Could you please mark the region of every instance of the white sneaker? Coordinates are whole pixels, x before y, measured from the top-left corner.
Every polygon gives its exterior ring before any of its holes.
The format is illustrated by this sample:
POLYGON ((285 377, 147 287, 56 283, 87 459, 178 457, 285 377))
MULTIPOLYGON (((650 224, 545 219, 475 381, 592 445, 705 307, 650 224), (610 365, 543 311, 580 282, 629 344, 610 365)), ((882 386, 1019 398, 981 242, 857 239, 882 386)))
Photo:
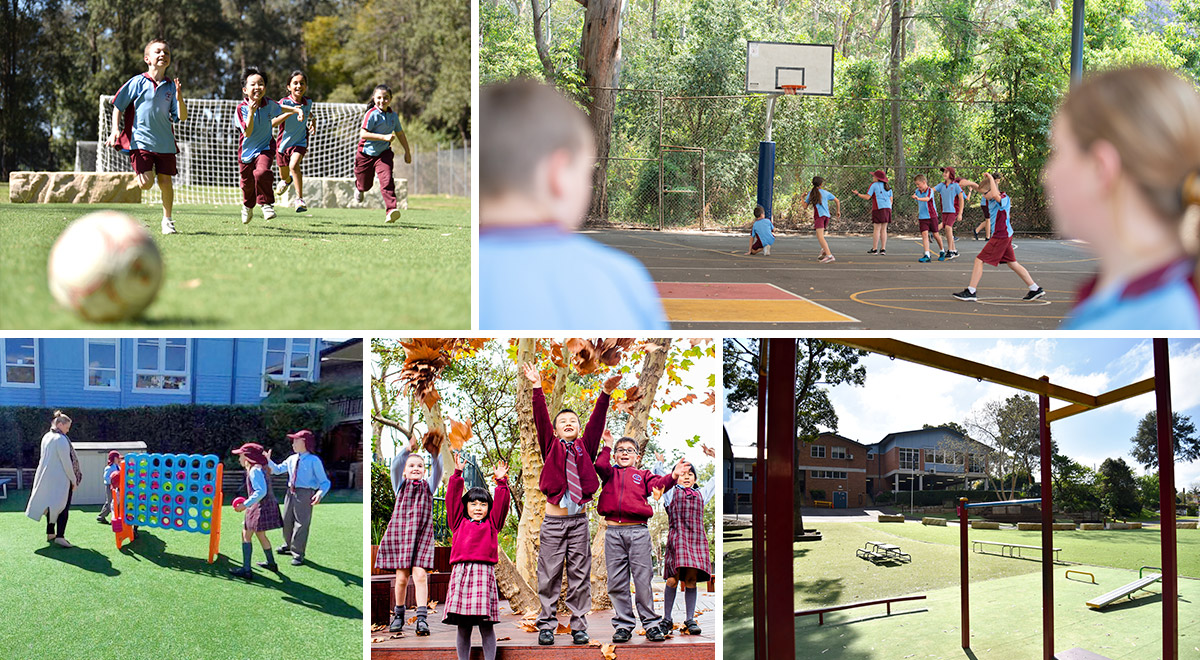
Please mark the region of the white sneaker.
POLYGON ((241 220, 242 224, 247 224, 250 222, 252 215, 252 209, 243 205, 241 208, 241 220))
POLYGON ((362 191, 356 189, 354 193, 353 198, 354 203, 358 204, 362 204, 364 200, 362 191))
POLYGON ((393 223, 397 221, 400 216, 400 211, 398 208, 387 211, 385 218, 385 223, 393 223))
POLYGON ((771 246, 769 245, 765 245, 763 249, 763 252, 765 256, 770 256, 771 250, 771 246))
POLYGON ((308 211, 305 201, 301 198, 297 198, 295 205, 295 211, 298 213, 302 213, 308 211))
POLYGON ((284 193, 291 185, 292 181, 288 180, 286 181, 282 181, 276 188, 274 193, 276 197, 282 197, 284 193))
POLYGON ((277 215, 274 209, 273 205, 266 204, 262 205, 263 215, 265 220, 271 220, 277 217, 277 215))
POLYGON ((173 223, 172 219, 164 217, 161 222, 161 233, 165 235, 178 233, 173 223))

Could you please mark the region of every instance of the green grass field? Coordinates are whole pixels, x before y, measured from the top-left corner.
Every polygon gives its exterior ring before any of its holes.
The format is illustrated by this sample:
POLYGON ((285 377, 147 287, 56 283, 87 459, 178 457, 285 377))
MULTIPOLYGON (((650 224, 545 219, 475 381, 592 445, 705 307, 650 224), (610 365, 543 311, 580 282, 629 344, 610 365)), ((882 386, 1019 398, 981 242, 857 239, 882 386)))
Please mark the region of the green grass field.
POLYGON ((160 207, 156 205, 124 205, 10 204, 6 184, 0 187, 0 286, 0 328, 45 330, 96 327, 56 305, 46 285, 46 263, 51 245, 70 221, 94 210, 113 209, 132 214, 149 228, 162 251, 166 272, 161 291, 142 318, 130 324, 103 327, 230 329, 464 329, 470 326, 471 219, 469 199, 432 196, 410 196, 409 207, 396 224, 383 224, 383 210, 313 209, 300 215, 280 204, 277 219, 264 222, 258 209, 251 224, 242 226, 237 206, 177 206, 173 214, 179 234, 168 236, 159 234, 160 207))
MULTIPOLYGON (((232 557, 240 564, 240 515, 227 506, 222 519, 221 554, 213 565, 206 562, 208 536, 144 528, 133 542, 118 552, 111 528, 96 522, 97 506, 73 508, 66 535, 77 548, 65 549, 45 543, 44 522, 34 522, 23 514, 29 491, 11 491, 8 501, 0 501, 0 598, 6 618, 0 629, 0 657, 62 659, 87 658, 318 658, 359 660, 363 645, 363 512, 361 492, 336 491, 314 510, 314 522, 304 567, 284 563, 278 575, 258 569, 251 583, 228 575, 232 557)), ((267 533, 275 547, 281 543, 281 531, 267 533)), ((255 545, 255 562, 262 559, 261 550, 255 545)))

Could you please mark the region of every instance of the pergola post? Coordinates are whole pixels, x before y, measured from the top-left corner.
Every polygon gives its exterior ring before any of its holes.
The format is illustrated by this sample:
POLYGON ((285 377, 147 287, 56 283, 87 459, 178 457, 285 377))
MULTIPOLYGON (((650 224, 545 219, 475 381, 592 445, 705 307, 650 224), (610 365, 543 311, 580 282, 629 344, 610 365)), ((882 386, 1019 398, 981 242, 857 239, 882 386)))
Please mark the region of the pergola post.
MULTIPOLYGON (((1051 437, 1048 417, 1050 401, 1048 395, 1040 394, 1039 399, 1040 469, 1041 493, 1042 586, 1043 660, 1054 660, 1054 632, 1053 531, 1053 506, 1051 468, 1051 437)), ((1048 383, 1050 378, 1043 376, 1040 380, 1048 383)))
POLYGON ((1162 611, 1163 660, 1178 660, 1178 584, 1174 454, 1173 449, 1173 419, 1170 396, 1169 360, 1167 338, 1154 338, 1153 345, 1155 380, 1158 456, 1160 491, 1160 544, 1162 571, 1162 611))
POLYGON ((753 587, 753 629, 755 658, 762 659, 767 658, 767 644, 765 618, 765 581, 757 578, 763 575, 765 560, 764 526, 766 461, 765 454, 767 392, 767 364, 769 352, 768 339, 759 339, 758 393, 757 404, 757 452, 752 485, 752 575, 757 579, 752 579, 753 587))
POLYGON ((768 374, 766 446, 767 454, 765 491, 780 495, 765 499, 765 559, 763 576, 775 576, 774 580, 764 580, 767 645, 767 658, 795 658, 795 639, 793 549, 794 500, 790 495, 796 477, 794 463, 796 436, 795 411, 796 339, 770 339, 768 374))

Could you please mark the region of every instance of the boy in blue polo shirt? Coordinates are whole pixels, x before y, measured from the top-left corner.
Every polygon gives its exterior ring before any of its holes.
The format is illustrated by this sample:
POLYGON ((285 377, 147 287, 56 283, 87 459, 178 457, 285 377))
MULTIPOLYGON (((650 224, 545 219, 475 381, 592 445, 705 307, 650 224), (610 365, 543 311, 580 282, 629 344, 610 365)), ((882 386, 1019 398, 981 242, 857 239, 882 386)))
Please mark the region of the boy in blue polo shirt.
POLYGON ((249 223, 255 203, 262 205, 264 220, 275 219, 272 162, 275 155, 275 143, 272 131, 272 120, 286 113, 294 113, 301 122, 305 119, 303 109, 293 106, 285 107, 273 100, 265 97, 266 78, 256 67, 247 67, 243 73, 243 90, 244 98, 237 107, 233 120, 242 134, 238 150, 240 185, 243 196, 241 219, 243 224, 249 223))
POLYGON ((331 481, 327 478, 321 459, 315 454, 316 438, 312 432, 306 429, 287 435, 292 442, 294 453, 286 458, 281 464, 272 462, 270 450, 266 454, 271 474, 288 474, 288 487, 283 510, 283 544, 276 551, 282 555, 292 554, 292 565, 299 566, 303 563, 312 517, 312 510, 331 489, 331 481))
POLYGON ((170 47, 164 40, 154 39, 144 47, 144 60, 148 66, 148 71, 128 80, 113 97, 113 132, 106 141, 107 145, 129 154, 139 187, 148 191, 157 179, 162 197, 163 213, 161 224, 161 234, 175 234, 176 230, 172 220, 173 192, 172 178, 177 172, 177 149, 171 123, 187 120, 186 105, 182 102, 180 80, 166 78, 165 73, 171 62, 170 47))
POLYGON ((933 188, 940 198, 941 224, 946 234, 945 252, 939 257, 939 261, 959 258, 953 233, 953 225, 961 216, 963 205, 964 194, 954 167, 942 167, 941 171, 945 180, 933 188))
POLYGON ((281 115, 272 120, 272 126, 280 127, 278 134, 278 152, 277 161, 280 173, 281 183, 275 191, 275 197, 281 197, 287 189, 295 181, 296 212, 301 213, 307 210, 303 197, 303 178, 300 166, 307 150, 307 139, 314 126, 314 120, 312 114, 312 100, 304 95, 307 90, 307 77, 304 72, 296 70, 291 73, 287 89, 289 94, 278 101, 282 107, 296 107, 301 109, 305 121, 300 120, 298 115, 281 115))
POLYGON ((479 321, 481 329, 610 329, 631 330, 666 329, 665 315, 656 290, 645 268, 632 257, 574 232, 584 219, 590 199, 595 154, 588 119, 576 106, 551 87, 529 80, 517 80, 486 86, 480 91, 479 170, 479 321))

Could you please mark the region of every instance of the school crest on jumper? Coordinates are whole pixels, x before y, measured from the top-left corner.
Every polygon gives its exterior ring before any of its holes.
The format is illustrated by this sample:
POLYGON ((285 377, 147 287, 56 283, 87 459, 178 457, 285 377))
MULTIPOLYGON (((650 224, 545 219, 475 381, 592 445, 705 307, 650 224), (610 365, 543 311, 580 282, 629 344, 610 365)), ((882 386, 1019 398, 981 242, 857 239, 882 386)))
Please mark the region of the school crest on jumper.
POLYGON ((641 484, 642 482, 642 475, 637 473, 636 473, 632 475, 632 478, 635 484, 641 484))

